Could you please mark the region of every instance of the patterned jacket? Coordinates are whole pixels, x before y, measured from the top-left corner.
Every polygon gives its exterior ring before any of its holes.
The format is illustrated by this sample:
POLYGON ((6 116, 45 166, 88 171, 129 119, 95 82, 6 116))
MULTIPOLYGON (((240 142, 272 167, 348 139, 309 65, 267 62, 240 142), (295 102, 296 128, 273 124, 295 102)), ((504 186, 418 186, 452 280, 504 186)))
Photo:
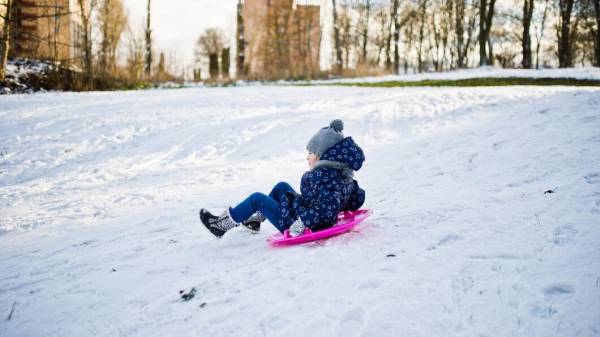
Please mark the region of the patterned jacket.
POLYGON ((313 169, 303 174, 301 181, 301 194, 289 194, 282 196, 280 203, 281 217, 280 226, 287 229, 299 217, 304 225, 314 230, 330 227, 336 223, 338 212, 358 209, 363 205, 365 198, 365 191, 359 187, 357 181, 352 178, 352 172, 360 169, 365 159, 362 149, 355 143, 351 137, 347 137, 330 148, 324 153, 313 169))

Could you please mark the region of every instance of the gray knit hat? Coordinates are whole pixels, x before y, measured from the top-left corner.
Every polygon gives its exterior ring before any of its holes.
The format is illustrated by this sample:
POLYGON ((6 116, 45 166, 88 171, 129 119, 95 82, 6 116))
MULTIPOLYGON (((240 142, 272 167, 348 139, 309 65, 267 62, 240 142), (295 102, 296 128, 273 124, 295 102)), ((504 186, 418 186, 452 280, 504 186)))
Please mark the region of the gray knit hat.
POLYGON ((345 138, 342 132, 344 126, 342 120, 336 119, 330 123, 329 127, 325 127, 319 130, 310 140, 307 145, 307 150, 312 153, 320 157, 331 147, 339 142, 345 138))

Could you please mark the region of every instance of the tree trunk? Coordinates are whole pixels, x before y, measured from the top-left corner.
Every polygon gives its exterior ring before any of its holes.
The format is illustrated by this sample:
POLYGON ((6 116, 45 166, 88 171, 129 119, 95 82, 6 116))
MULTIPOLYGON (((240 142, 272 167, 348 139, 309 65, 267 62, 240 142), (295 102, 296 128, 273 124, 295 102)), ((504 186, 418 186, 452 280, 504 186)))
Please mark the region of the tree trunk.
POLYGON ((244 66, 245 60, 245 41, 243 21, 243 4, 242 0, 238 0, 237 11, 237 41, 236 46, 237 50, 236 59, 236 76, 241 79, 245 74, 244 66))
POLYGON ((151 77, 152 57, 152 52, 151 29, 151 0, 148 0, 147 5, 147 15, 145 35, 145 72, 146 76, 151 77))
POLYGON ((101 21, 102 38, 101 43, 100 58, 99 62, 100 70, 106 73, 108 70, 108 58, 109 40, 108 25, 110 24, 109 15, 110 4, 110 0, 106 0, 102 6, 101 11, 101 21))
POLYGON ((12 8, 12 0, 7 0, 6 7, 6 12, 4 20, 3 34, 2 36, 3 38, 1 47, 0 62, 0 80, 4 80, 6 72, 6 67, 8 60, 8 54, 10 46, 10 39, 11 31, 10 29, 12 24, 11 20, 12 8))
POLYGON ((487 0, 480 0, 479 17, 479 46, 480 62, 480 66, 484 66, 488 64, 487 54, 486 49, 486 44, 487 40, 485 34, 485 17, 487 4, 487 0))
POLYGON ((371 0, 364 0, 366 1, 365 5, 366 5, 365 11, 366 9, 364 21, 365 19, 365 24, 363 32, 362 56, 362 60, 365 64, 367 61, 367 50, 368 34, 369 20, 371 5, 371 0))
POLYGON ((393 33, 392 31, 393 23, 394 23, 392 19, 390 19, 389 24, 389 28, 386 42, 385 53, 385 62, 384 64, 386 71, 390 71, 392 69, 391 50, 391 42, 393 33))
POLYGON ((489 37, 489 33, 488 32, 487 44, 488 48, 487 53, 489 65, 493 65, 494 63, 494 59, 493 46, 489 37))
POLYGON ((230 49, 228 48, 223 48, 221 56, 221 69, 222 77, 226 79, 230 78, 229 77, 230 59, 230 49))
POLYGON ((489 7, 487 1, 488 0, 481 0, 480 2, 479 15, 479 23, 480 29, 479 34, 480 66, 485 66, 491 64, 491 57, 492 59, 491 49, 489 53, 486 50, 486 45, 491 46, 491 42, 489 38, 494 12, 495 0, 490 0, 489 7))
POLYGON ((420 17, 419 36, 417 58, 417 71, 420 73, 424 71, 424 62, 422 54, 423 44, 425 36, 424 34, 425 20, 426 12, 427 0, 422 0, 420 11, 420 17))
POLYGON ((572 67, 571 49, 570 22, 573 5, 574 0, 559 0, 560 22, 560 26, 558 44, 559 68, 572 67))
POLYGON ((522 67, 525 69, 530 69, 532 65, 531 39, 530 32, 530 27, 534 6, 534 0, 524 0, 523 15, 523 21, 522 54, 523 52, 522 67))
POLYGON ((546 22, 549 5, 549 0, 546 0, 546 2, 545 6, 540 25, 540 30, 539 37, 536 33, 536 69, 539 69, 539 53, 541 45, 541 39, 542 41, 545 26, 545 22, 546 22))
POLYGON ((342 52, 340 42, 339 25, 336 5, 336 1, 332 0, 333 12, 333 19, 334 39, 336 55, 336 63, 334 68, 336 73, 341 74, 342 70, 343 63, 342 56, 342 52))
POLYGON ((593 0, 594 7, 595 11, 596 26, 595 47, 595 53, 594 58, 596 67, 600 67, 600 0, 593 0))
POLYGON ((464 0, 455 0, 455 7, 454 5, 455 13, 455 20, 456 42, 457 66, 460 69, 465 67, 465 62, 464 58, 465 54, 463 53, 464 45, 464 26, 463 26, 465 10, 465 5, 464 0))
POLYGON ((92 47, 91 26, 90 17, 92 12, 93 2, 88 3, 90 8, 86 8, 85 0, 78 0, 80 15, 82 26, 83 49, 84 67, 86 75, 86 85, 89 90, 93 88, 93 63, 92 47))
POLYGON ((219 73, 219 69, 218 54, 212 52, 209 56, 209 69, 210 77, 213 81, 214 80, 218 79, 219 73))
POLYGON ((400 65, 399 54, 399 46, 400 28, 399 18, 398 14, 399 0, 393 0, 392 20, 394 23, 394 31, 393 35, 394 47, 394 59, 393 64, 394 74, 398 74, 400 65))

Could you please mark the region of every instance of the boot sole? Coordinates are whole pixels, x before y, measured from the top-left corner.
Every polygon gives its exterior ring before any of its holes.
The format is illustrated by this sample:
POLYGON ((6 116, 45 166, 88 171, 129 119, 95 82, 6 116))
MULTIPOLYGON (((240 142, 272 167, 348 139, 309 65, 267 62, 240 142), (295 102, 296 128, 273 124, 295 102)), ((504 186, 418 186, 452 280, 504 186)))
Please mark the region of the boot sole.
POLYGON ((243 223, 240 225, 245 228, 245 229, 249 231, 253 234, 257 234, 260 233, 260 225, 259 223, 258 229, 253 229, 252 227, 248 226, 243 223))

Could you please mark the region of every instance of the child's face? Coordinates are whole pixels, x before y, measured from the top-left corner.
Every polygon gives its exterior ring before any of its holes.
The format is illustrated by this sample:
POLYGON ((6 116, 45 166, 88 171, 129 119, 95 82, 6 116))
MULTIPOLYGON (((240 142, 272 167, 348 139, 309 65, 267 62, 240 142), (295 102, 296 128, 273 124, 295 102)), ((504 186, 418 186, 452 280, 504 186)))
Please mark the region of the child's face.
POLYGON ((313 153, 311 152, 309 152, 306 159, 307 159, 308 163, 310 169, 312 169, 317 161, 319 160, 319 157, 313 153))

